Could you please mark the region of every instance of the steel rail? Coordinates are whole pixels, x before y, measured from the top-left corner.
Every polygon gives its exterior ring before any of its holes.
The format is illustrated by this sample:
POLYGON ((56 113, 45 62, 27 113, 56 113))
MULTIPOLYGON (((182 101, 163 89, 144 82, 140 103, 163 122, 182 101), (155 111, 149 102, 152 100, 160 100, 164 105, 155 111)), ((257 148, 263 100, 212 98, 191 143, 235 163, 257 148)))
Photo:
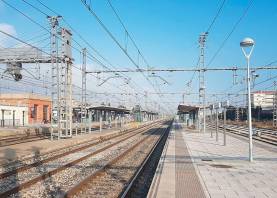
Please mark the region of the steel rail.
MULTIPOLYGON (((102 173, 114 164, 123 158, 129 153, 131 152, 136 148, 142 143, 152 136, 150 135, 148 135, 126 150, 119 155, 112 159, 103 166, 96 171, 92 174, 87 177, 79 183, 74 186, 68 191, 65 193, 64 197, 66 197, 67 198, 76 196, 89 182, 93 180, 102 173)), ((167 129, 162 128, 158 128, 153 132, 151 133, 154 133, 160 130, 164 130, 164 132, 162 136, 161 135, 157 141, 158 142, 159 142, 165 134, 167 129)))
MULTIPOLYGON (((265 136, 260 136, 254 135, 253 138, 255 140, 269 144, 276 146, 277 146, 277 136, 274 138, 269 138, 265 136)), ((232 134, 234 134, 248 138, 249 136, 250 135, 246 133, 246 130, 245 132, 243 131, 248 129, 246 128, 234 128, 226 127, 226 131, 232 134)), ((213 129, 215 129, 215 125, 212 125, 208 124, 207 126, 213 129)), ((224 126, 219 126, 219 129, 224 130, 224 126)), ((236 127, 235 125, 234 127, 236 127)))
POLYGON ((44 140, 44 139, 48 139, 49 138, 43 135, 37 135, 33 134, 35 135, 24 135, 16 137, 1 139, 0 140, 0 147, 8 146, 24 143, 35 141, 44 140))
MULTIPOLYGON (((56 149, 43 153, 40 154, 40 157, 46 156, 46 155, 58 152, 62 150, 68 149, 66 150, 73 149, 75 147, 84 145, 85 144, 90 142, 99 140, 103 141, 105 138, 114 137, 115 137, 115 135, 130 131, 130 132, 135 130, 139 128, 131 128, 129 129, 125 129, 122 131, 117 132, 114 134, 105 135, 95 138, 97 139, 91 140, 91 139, 77 143, 73 145, 68 147, 64 147, 62 148, 56 149)), ((7 163, 0 163, 0 166, 4 166, 4 164, 6 168, 7 167, 12 164, 17 162, 17 159, 16 161, 12 161, 7 163)), ((158 122, 159 121, 154 121, 156 122, 147 123, 140 126, 138 127, 140 128, 145 127, 158 122)), ((20 161, 25 161, 34 159, 33 158, 33 156, 29 157, 21 158, 20 161)), ((72 129, 75 130, 75 129, 76 128, 72 129)), ((15 134, 14 136, 16 136, 15 134)), ((1 176, 0 177, 1 180, 1 176)), ((1 175, 1 172, 0 174, 1 175)))
POLYGON ((166 134, 167 133, 169 133, 169 131, 172 125, 173 120, 169 125, 165 131, 165 132, 162 137, 158 140, 152 148, 148 155, 147 156, 144 160, 142 164, 138 170, 136 172, 133 177, 127 185, 123 190, 120 195, 121 198, 125 198, 129 192, 133 185, 137 179, 141 174, 143 170, 146 166, 147 162, 149 162, 149 160, 157 148, 158 146, 162 141, 166 134))
MULTIPOLYGON (((17 193, 21 190, 25 189, 35 184, 40 181, 42 181, 54 175, 83 161, 89 158, 106 150, 116 145, 129 139, 130 138, 145 132, 145 130, 151 129, 153 127, 152 125, 144 129, 139 129, 139 132, 129 135, 126 137, 124 137, 117 141, 112 143, 84 156, 65 164, 48 172, 29 180, 20 184, 15 187, 9 189, 4 192, 0 193, 0 197, 6 197, 17 193)), ((35 162, 38 163, 42 163, 40 162, 35 162)))
MULTIPOLYGON (((2 179, 11 176, 11 175, 19 173, 38 166, 42 164, 47 163, 70 154, 78 152, 93 146, 95 146, 101 143, 106 142, 112 139, 126 135, 130 133, 136 132, 138 130, 142 130, 146 128, 155 126, 160 122, 155 122, 147 125, 145 125, 139 128, 133 128, 126 131, 124 133, 120 132, 116 134, 113 134, 109 136, 105 137, 100 137, 96 140, 89 140, 78 144, 73 146, 72 145, 73 149, 69 149, 69 150, 62 153, 58 154, 55 155, 42 160, 37 161, 30 164, 25 165, 15 169, 0 174, 0 179, 2 179), (76 147, 77 145, 77 148, 73 148, 76 147)), ((48 153, 46 154, 49 154, 56 151, 52 151, 48 153)), ((60 149, 55 150, 58 151, 60 151, 60 149)))

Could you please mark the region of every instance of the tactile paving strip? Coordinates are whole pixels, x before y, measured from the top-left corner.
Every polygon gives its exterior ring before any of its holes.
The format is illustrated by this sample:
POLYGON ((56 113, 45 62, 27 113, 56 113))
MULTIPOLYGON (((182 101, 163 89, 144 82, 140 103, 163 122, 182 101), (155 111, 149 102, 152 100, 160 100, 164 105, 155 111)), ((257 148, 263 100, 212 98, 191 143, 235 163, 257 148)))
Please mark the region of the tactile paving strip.
POLYGON ((177 198, 204 198, 206 197, 203 189, 198 177, 192 161, 189 154, 186 144, 183 139, 182 135, 181 130, 176 130, 175 135, 175 153, 176 157, 175 162, 175 175, 176 185, 175 190, 175 194, 177 198))

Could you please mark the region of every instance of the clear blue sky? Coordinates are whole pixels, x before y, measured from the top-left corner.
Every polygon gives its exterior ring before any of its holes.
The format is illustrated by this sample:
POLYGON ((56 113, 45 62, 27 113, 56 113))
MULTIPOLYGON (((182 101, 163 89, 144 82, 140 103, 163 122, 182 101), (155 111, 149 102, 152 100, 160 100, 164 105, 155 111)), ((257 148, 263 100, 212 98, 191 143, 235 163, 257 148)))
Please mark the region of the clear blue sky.
MULTIPOLYGON (((219 7, 221 0, 111 0, 114 6, 139 47, 151 66, 158 67, 192 67, 196 64, 199 51, 197 44, 199 34, 207 29, 219 7)), ((261 66, 277 59, 276 48, 277 48, 275 36, 277 32, 276 24, 277 18, 277 0, 254 0, 254 3, 214 61, 209 67, 242 66, 246 64, 239 46, 241 39, 247 36, 252 37, 256 42, 251 65, 261 66)), ((59 13, 97 49, 115 65, 119 68, 136 68, 132 64, 103 30, 79 0, 41 0, 47 5, 59 13)), ((207 63, 214 54, 243 12, 250 0, 227 0, 207 39, 206 59, 207 63)), ((15 29, 18 37, 26 40, 42 30, 13 10, 9 8, 0 1, 0 23, 12 25, 15 29)), ((124 32, 111 10, 106 0, 91 0, 93 9, 118 39, 124 43, 124 32)), ((226 89, 232 85, 232 73, 213 73, 207 75, 207 92, 219 92, 226 89)), ((168 92, 182 91, 186 89, 185 84, 191 77, 192 73, 160 74, 169 81, 172 85, 160 87, 162 91, 168 92)), ((45 26, 49 25, 46 18, 20 0, 10 0, 9 2, 45 26)), ((149 86, 142 78, 132 77, 144 87, 149 86)), ((42 7, 34 0, 29 1, 51 15, 51 12, 42 7)), ((269 72, 261 72, 260 81, 268 78, 269 72)), ((191 92, 198 92, 196 77, 191 92)), ((76 64, 80 63, 79 54, 75 52, 76 64)), ((170 97, 168 100, 180 101, 182 97, 174 98, 170 97)), ((241 90, 242 84, 229 91, 241 90)), ((78 40, 78 36, 74 35, 74 39, 78 40)), ((130 51, 134 57, 136 56, 130 51)))

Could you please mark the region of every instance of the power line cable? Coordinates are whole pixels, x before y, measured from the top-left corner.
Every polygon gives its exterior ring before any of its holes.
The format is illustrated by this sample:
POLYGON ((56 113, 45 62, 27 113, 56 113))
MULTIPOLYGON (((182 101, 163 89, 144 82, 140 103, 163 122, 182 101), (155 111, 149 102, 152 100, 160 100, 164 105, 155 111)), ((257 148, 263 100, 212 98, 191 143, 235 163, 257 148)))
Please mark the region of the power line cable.
MULTIPOLYGON (((77 36, 91 49, 102 59, 111 66, 111 67, 116 68, 114 65, 97 50, 85 39, 84 38, 78 31, 74 28, 63 18, 62 19, 64 22, 77 36)), ((112 70, 109 68, 93 55, 88 51, 87 53, 99 64, 105 68, 112 70)), ((46 8, 52 12, 57 15, 61 15, 58 13, 54 10, 41 1, 39 0, 35 0, 39 3, 46 8)), ((130 77, 121 72, 121 76, 123 77, 123 76, 127 78, 126 80, 131 78, 130 77)), ((143 90, 135 81, 130 81, 135 84, 134 85, 143 90)), ((74 39, 72 39, 75 43, 81 47, 83 47, 74 39)), ((127 84, 133 88, 130 84, 127 84)))
MULTIPOLYGON (((87 9, 94 17, 100 25, 110 37, 118 46, 128 58, 133 64, 136 68, 140 70, 140 68, 139 66, 130 55, 124 48, 112 33, 102 21, 94 11, 95 10, 91 9, 90 4, 89 6, 85 0, 80 0, 87 9)), ((142 72, 140 72, 151 85, 152 86, 155 91, 156 89, 148 77, 142 72)), ((139 55, 141 55, 141 53, 142 52, 138 51, 139 55)))
MULTIPOLYGON (((29 20, 40 27, 48 32, 49 32, 49 30, 40 24, 24 13, 13 6, 5 1, 6 0, 2 0, 2 2, 3 2, 7 5, 15 10, 21 14, 29 20)), ((47 16, 49 16, 46 13, 39 9, 35 9, 38 11, 47 16)), ((70 46, 74 49, 80 52, 80 49, 79 51, 76 47, 72 46, 70 46)), ((36 7, 29 3, 27 4, 31 6, 34 8, 36 8, 36 7)), ((22 1, 25 2, 26 4, 26 1, 22 1)), ((57 37, 60 39, 62 38, 57 37)), ((26 42, 25 43, 26 45, 26 42)))
POLYGON ((211 30, 216 21, 220 14, 226 1, 227 0, 222 0, 220 6, 215 15, 209 26, 210 27, 208 27, 206 32, 208 32, 208 34, 211 30))
POLYGON ((136 43, 130 34, 123 22, 115 8, 112 4, 110 0, 107 0, 108 3, 116 17, 124 29, 128 38, 130 38, 131 41, 137 50, 139 53, 140 51, 140 54, 147 66, 149 67, 148 61, 145 58, 141 51, 138 47, 136 43))
MULTIPOLYGON (((226 1, 227 0, 222 0, 220 5, 213 19, 208 27, 206 31, 207 33, 211 33, 210 32, 216 21, 222 11, 223 8, 226 1)), ((193 80, 196 74, 196 70, 192 75, 191 79, 185 84, 189 84, 192 83, 193 80)), ((200 60, 198 57, 198 61, 196 65, 197 66, 199 66, 199 62, 200 60)))
POLYGON ((222 50, 226 43, 229 39, 235 30, 246 15, 248 12, 250 8, 253 4, 254 0, 250 0, 247 7, 246 8, 243 12, 239 19, 238 19, 234 25, 231 30, 225 38, 219 47, 216 52, 212 57, 208 63, 207 66, 210 66, 211 64, 217 56, 221 50, 222 50))
MULTIPOLYGON (((98 54, 101 58, 107 62, 107 59, 106 59, 94 48, 79 34, 76 30, 72 28, 72 27, 67 21, 63 19, 64 22, 79 36, 83 42, 84 42, 98 54)), ((58 13, 43 3, 41 2, 43 1, 37 0, 37 2, 38 2, 43 6, 52 12, 56 14, 58 14, 58 13)), ((37 8, 29 3, 27 3, 38 11, 45 15, 48 15, 40 9, 37 8)), ((143 75, 152 86, 153 86, 153 85, 147 76, 144 75, 144 73, 142 73, 143 75)), ((139 54, 144 60, 146 62, 147 62, 141 53, 140 50, 138 50, 139 54)), ((135 44, 136 48, 137 46, 135 43, 133 39, 132 38, 132 42, 135 44)), ((108 62, 111 66, 113 65, 108 62)), ((75 41, 78 45, 79 43, 75 41)), ((102 63, 101 65, 103 66, 104 64, 102 63)), ((21 0, 25 2, 27 1, 21 0)), ((94 59, 98 59, 96 58, 94 57, 94 59)), ((96 61, 99 62, 99 60, 96 61)), ((153 88, 155 89, 154 86, 153 88)), ((131 58, 130 56, 129 58, 131 58)), ((135 63, 134 61, 133 63, 135 63)), ((119 42, 118 43, 119 45, 119 42)))

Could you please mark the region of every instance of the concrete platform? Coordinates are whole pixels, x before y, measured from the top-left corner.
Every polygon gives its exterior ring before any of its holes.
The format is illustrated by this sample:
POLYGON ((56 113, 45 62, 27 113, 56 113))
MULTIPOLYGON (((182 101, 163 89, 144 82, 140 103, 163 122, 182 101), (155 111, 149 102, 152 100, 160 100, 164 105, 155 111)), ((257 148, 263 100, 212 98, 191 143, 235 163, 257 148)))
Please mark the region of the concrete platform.
POLYGON ((227 136, 227 145, 223 146, 223 135, 219 134, 219 140, 217 143, 215 138, 211 138, 209 131, 206 134, 200 133, 198 131, 181 128, 179 124, 175 124, 175 126, 171 132, 168 141, 161 158, 150 189, 147 197, 210 197, 215 198, 220 197, 224 198, 251 197, 263 198, 268 197, 277 197, 277 147, 269 146, 260 143, 254 144, 254 162, 248 162, 248 142, 243 138, 236 138, 236 136, 230 135, 227 136))

